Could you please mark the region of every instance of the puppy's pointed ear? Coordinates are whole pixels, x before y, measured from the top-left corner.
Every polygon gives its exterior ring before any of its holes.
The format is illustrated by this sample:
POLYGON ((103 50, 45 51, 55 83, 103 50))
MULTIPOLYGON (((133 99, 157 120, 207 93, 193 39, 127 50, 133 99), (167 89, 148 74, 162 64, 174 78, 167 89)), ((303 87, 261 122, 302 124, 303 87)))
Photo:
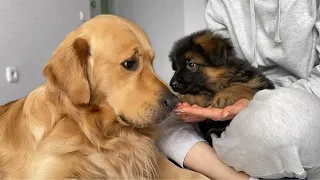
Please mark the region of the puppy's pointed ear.
POLYGON ((76 38, 72 43, 68 44, 63 44, 60 46, 58 48, 44 68, 43 72, 49 83, 50 84, 60 89, 67 95, 71 102, 75 105, 84 105, 89 103, 90 99, 90 87, 88 79, 88 60, 90 56, 90 49, 89 45, 87 41, 81 38, 76 38))
POLYGON ((227 61, 228 57, 230 57, 232 54, 232 48, 230 44, 226 40, 222 39, 213 39, 214 42, 215 40, 213 47, 211 51, 213 52, 209 53, 209 58, 211 62, 212 62, 214 66, 220 66, 224 65, 227 61))
POLYGON ((222 38, 210 31, 204 31, 200 36, 195 39, 196 44, 200 45, 203 50, 211 63, 215 66, 222 66, 226 61, 228 57, 232 55, 232 47, 228 40, 222 38))
POLYGON ((215 53, 221 57, 225 60, 232 55, 232 47, 231 45, 227 40, 223 39, 219 39, 218 38, 217 43, 214 49, 214 53, 215 53))

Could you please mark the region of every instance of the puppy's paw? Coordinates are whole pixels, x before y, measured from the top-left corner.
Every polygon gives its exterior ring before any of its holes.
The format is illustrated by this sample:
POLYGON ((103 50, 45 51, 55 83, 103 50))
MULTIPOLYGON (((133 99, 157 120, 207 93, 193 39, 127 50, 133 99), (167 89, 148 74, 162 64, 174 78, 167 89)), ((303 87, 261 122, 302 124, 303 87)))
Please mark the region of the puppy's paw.
POLYGON ((188 94, 186 95, 179 95, 178 97, 180 102, 186 102, 191 105, 197 105, 201 107, 208 107, 210 104, 210 100, 212 100, 212 97, 211 99, 207 96, 203 95, 194 95, 188 94))
POLYGON ((240 99, 242 98, 240 97, 236 97, 235 95, 228 92, 220 92, 222 93, 217 93, 213 100, 212 105, 212 107, 219 108, 223 108, 225 107, 233 104, 240 99))

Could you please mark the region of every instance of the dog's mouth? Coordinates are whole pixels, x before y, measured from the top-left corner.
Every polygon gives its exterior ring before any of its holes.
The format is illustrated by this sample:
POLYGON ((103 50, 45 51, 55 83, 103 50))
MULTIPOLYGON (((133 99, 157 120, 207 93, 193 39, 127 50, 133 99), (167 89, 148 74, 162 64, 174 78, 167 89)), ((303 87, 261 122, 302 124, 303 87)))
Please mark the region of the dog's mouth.
POLYGON ((174 110, 175 107, 174 106, 171 110, 165 113, 164 114, 163 112, 161 116, 157 116, 159 117, 155 119, 155 124, 157 124, 162 123, 165 119, 169 117, 170 113, 174 110))
POLYGON ((147 127, 151 125, 151 123, 140 123, 142 124, 138 123, 134 123, 131 119, 126 118, 123 114, 121 114, 118 116, 125 126, 131 126, 135 128, 142 128, 147 127))
POLYGON ((132 121, 128 119, 122 114, 120 114, 119 117, 125 124, 131 125, 132 123, 132 121))
POLYGON ((169 116, 171 112, 174 108, 171 108, 173 109, 169 111, 167 110, 160 110, 156 113, 150 114, 150 115, 143 118, 142 116, 139 122, 136 122, 131 119, 127 117, 123 114, 122 113, 118 115, 118 116, 122 122, 125 126, 131 126, 137 128, 143 128, 151 126, 162 123, 168 116, 169 118, 169 116))

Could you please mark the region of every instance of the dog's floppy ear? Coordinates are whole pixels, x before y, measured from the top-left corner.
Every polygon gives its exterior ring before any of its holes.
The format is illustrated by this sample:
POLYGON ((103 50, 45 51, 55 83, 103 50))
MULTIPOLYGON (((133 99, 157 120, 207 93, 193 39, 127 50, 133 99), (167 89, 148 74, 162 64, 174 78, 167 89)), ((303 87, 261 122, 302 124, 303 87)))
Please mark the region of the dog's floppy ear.
POLYGON ((73 42, 68 44, 64 44, 57 49, 50 60, 46 65, 43 72, 47 79, 49 83, 57 87, 63 91, 74 105, 84 105, 89 103, 90 99, 90 87, 88 79, 88 75, 87 71, 88 67, 88 60, 90 56, 90 48, 88 42, 84 39, 80 38, 76 38, 73 42))

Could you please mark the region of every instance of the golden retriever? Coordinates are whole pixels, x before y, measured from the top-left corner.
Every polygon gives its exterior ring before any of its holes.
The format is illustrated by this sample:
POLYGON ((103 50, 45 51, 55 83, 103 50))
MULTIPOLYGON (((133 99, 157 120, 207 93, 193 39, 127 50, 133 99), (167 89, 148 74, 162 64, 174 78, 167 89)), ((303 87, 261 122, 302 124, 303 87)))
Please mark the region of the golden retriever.
POLYGON ((100 15, 88 21, 69 34, 58 47, 44 68, 43 72, 47 80, 43 85, 35 89, 26 97, 0 107, 0 179, 144 179, 166 178, 181 179, 206 179, 206 177, 198 173, 176 167, 165 158, 157 149, 155 145, 155 139, 157 135, 157 124, 166 118, 178 100, 169 89, 158 77, 153 70, 152 63, 155 55, 147 36, 137 25, 120 17, 109 15, 100 15))

